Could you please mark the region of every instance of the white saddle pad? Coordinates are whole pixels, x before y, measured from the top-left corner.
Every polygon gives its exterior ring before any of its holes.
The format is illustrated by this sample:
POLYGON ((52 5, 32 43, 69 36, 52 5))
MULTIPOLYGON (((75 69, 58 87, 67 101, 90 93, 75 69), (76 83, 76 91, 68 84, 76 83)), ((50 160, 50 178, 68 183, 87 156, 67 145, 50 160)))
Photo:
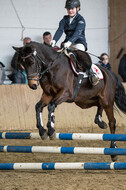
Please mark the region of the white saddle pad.
MULTIPOLYGON (((91 67, 94 73, 96 74, 97 78, 102 79, 104 78, 102 73, 100 69, 99 69, 97 65, 93 64, 92 63, 92 67, 91 67)), ((87 72, 80 72, 77 74, 83 74, 83 78, 87 78, 89 76, 85 73, 87 72)))
POLYGON ((93 64, 92 65, 92 69, 95 74, 96 72, 96 74, 99 79, 103 79, 104 78, 102 73, 100 69, 99 69, 97 65, 93 64))

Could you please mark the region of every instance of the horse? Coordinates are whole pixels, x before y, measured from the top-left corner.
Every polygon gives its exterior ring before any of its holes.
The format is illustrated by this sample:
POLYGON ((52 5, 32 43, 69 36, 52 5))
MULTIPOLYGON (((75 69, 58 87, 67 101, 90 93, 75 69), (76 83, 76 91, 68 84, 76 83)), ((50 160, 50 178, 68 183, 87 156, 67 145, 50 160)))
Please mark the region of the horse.
MULTIPOLYGON (((55 131, 54 127, 55 119, 54 112, 56 107, 60 104, 64 102, 70 103, 73 102, 82 109, 86 109, 95 106, 97 107, 97 112, 95 116, 95 122, 100 128, 104 129, 108 126, 102 119, 102 115, 103 109, 107 116, 109 122, 109 126, 111 134, 115 134, 116 126, 116 120, 114 116, 114 102, 116 105, 125 115, 126 113, 126 97, 125 90, 121 82, 114 73, 112 73, 103 67, 98 65, 103 75, 103 79, 95 86, 91 84, 88 77, 82 79, 82 82, 77 94, 76 97, 74 97, 76 81, 77 81, 77 77, 71 68, 70 61, 69 57, 66 56, 64 52, 58 52, 51 47, 49 47, 46 45, 35 42, 31 42, 24 47, 13 47, 18 53, 18 58, 17 62, 18 66, 22 65, 26 71, 28 80, 28 84, 31 89, 36 90, 39 84, 42 88, 43 92, 42 96, 39 102, 35 105, 37 126, 40 135, 42 139, 46 139, 49 135, 50 139, 55 139, 55 131), (42 111, 45 106, 48 106, 48 120, 47 124, 48 132, 44 128, 42 118, 42 111)), ((92 63, 91 59, 88 53, 76 50, 76 59, 84 60, 82 61, 87 64, 92 63)), ((115 141, 111 141, 110 148, 116 148, 117 146, 115 141)), ((111 155, 112 160, 115 161, 117 160, 117 155, 111 155)))

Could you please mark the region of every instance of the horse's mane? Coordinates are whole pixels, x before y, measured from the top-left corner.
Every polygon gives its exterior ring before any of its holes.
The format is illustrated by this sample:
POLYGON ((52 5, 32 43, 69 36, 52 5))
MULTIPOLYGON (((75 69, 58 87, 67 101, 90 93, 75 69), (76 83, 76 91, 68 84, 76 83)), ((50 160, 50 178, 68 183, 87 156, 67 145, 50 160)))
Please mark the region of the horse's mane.
POLYGON ((27 46, 29 46, 35 49, 36 49, 37 53, 41 55, 41 54, 45 54, 43 55, 49 60, 55 60, 56 58, 59 54, 56 50, 49 46, 44 44, 33 41, 27 44, 27 46))

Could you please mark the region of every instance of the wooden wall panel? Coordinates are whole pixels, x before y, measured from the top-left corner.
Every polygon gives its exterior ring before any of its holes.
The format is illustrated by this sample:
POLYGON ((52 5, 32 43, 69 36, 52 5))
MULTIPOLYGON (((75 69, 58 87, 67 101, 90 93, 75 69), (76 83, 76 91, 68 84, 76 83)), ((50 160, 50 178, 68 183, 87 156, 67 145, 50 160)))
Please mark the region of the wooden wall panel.
MULTIPOLYGON (((42 92, 41 88, 40 87, 36 90, 35 91, 30 89, 27 85, 0 85, 0 131, 16 130, 23 130, 32 131, 36 129, 35 107, 35 105, 40 99, 42 92)), ((80 108, 73 103, 63 103, 56 108, 55 113, 55 117, 56 122, 55 127, 58 128, 64 129, 69 128, 75 128, 75 131, 77 131, 77 128, 81 128, 83 133, 89 129, 93 129, 95 125, 94 123, 94 119, 96 112, 96 107, 95 107, 88 109, 84 109, 84 110, 80 108)), ((125 115, 121 113, 121 118, 117 111, 115 116, 117 120, 117 125, 121 126, 125 126, 126 120, 126 119, 125 115)), ((48 114, 47 109, 47 108, 44 108, 43 114, 43 121, 46 126, 48 114)), ((108 124, 108 121, 105 114, 103 114, 103 118, 108 124)), ((126 89, 126 84, 125 87, 126 89)))
MULTIPOLYGON (((109 32, 110 51, 110 62, 112 66, 112 69, 119 77, 118 73, 118 67, 120 60, 121 57, 117 59, 118 58, 116 58, 121 48, 124 48, 124 50, 121 56, 125 53, 126 53, 126 0, 109 0, 110 19, 109 32)), ((121 78, 121 77, 118 78, 122 79, 121 78)))

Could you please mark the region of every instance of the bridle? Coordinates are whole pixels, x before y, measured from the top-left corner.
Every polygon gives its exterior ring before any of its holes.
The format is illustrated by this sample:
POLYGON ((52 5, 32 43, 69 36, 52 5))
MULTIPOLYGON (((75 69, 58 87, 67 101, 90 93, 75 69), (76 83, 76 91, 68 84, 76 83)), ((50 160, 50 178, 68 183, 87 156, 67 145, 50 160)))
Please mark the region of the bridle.
POLYGON ((27 79, 30 80, 39 81, 42 77, 42 75, 46 73, 49 69, 48 66, 42 73, 41 70, 41 66, 39 62, 40 61, 41 62, 43 67, 47 65, 40 57, 37 53, 37 52, 35 49, 34 51, 26 56, 21 56, 21 59, 23 59, 23 62, 26 62, 24 61, 30 57, 33 59, 34 65, 36 62, 36 66, 37 70, 36 68, 37 71, 34 73, 27 75, 27 79), (37 76, 37 79, 36 79, 32 77, 37 76))
POLYGON ((38 55, 36 50, 33 51, 33 52, 26 56, 21 56, 21 57, 23 60, 24 63, 26 59, 30 57, 32 57, 35 65, 36 62, 37 70, 36 72, 29 75, 27 77, 28 80, 33 80, 39 82, 39 81, 46 72, 52 67, 53 67, 55 62, 64 51, 64 49, 62 49, 58 52, 60 53, 57 57, 51 64, 51 65, 47 67, 48 64, 43 61, 39 55, 38 55), (45 65, 47 68, 42 71, 44 72, 41 72, 41 68, 40 61, 42 64, 43 69, 45 65), (38 78, 36 79, 32 77, 37 76, 38 78))

